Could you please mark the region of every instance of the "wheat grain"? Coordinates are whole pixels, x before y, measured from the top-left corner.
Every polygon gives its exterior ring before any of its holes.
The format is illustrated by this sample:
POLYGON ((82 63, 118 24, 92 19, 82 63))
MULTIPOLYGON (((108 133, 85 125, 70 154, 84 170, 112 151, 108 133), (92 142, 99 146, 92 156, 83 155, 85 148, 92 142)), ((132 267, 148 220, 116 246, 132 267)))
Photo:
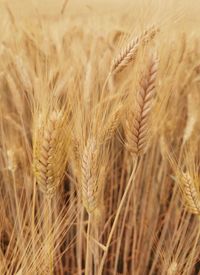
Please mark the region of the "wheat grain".
POLYGON ((157 58, 153 57, 150 62, 147 73, 141 78, 140 85, 137 95, 136 100, 135 108, 133 111, 129 112, 125 123, 125 127, 126 145, 127 149, 132 153, 138 155, 144 154, 147 147, 149 131, 150 129, 149 124, 149 120, 152 107, 153 100, 155 93, 155 84, 157 72, 158 64, 157 58))

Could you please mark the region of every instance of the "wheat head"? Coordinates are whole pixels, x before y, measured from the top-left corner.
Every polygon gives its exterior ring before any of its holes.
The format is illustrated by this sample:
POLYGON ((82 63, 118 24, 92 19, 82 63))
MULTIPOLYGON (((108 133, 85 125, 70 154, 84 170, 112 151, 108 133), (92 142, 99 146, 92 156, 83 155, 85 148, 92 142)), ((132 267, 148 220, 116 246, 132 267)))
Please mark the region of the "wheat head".
POLYGON ((64 122, 66 123, 63 113, 55 110, 49 114, 47 118, 41 121, 39 127, 37 127, 33 143, 34 143, 33 154, 33 161, 34 173, 39 187, 42 191, 48 195, 52 195, 63 179, 66 166, 67 154, 67 142, 68 137, 65 131, 64 122))
POLYGON ((114 135, 120 123, 121 116, 122 112, 122 106, 120 103, 119 105, 114 112, 110 116, 108 119, 107 123, 106 123, 104 128, 102 129, 102 133, 100 135, 100 139, 102 143, 103 143, 110 140, 114 135))
POLYGON ((111 67, 110 74, 116 74, 123 70, 126 66, 127 67, 130 62, 134 63, 140 45, 144 45, 148 43, 148 42, 152 40, 158 31, 158 28, 155 28, 154 24, 153 26, 152 26, 144 31, 141 35, 130 41, 126 47, 121 50, 119 54, 113 61, 111 67))
POLYGON ((101 194, 101 171, 99 174, 98 167, 98 150, 96 141, 93 138, 89 138, 83 152, 81 163, 81 173, 82 171, 81 180, 81 190, 83 203, 88 213, 92 213, 98 206, 99 201, 101 194))
POLYGON ((200 195, 195 185, 195 181, 190 175, 187 171, 186 173, 183 173, 181 183, 181 188, 186 205, 190 212, 194 214, 200 215, 200 195))
POLYGON ((146 73, 141 79, 139 86, 139 89, 137 93, 135 106, 134 110, 128 113, 127 118, 125 122, 125 128, 126 146, 129 151, 133 154, 138 155, 144 154, 146 150, 148 142, 149 134, 150 127, 149 126, 150 121, 149 120, 151 111, 153 104, 153 100, 155 93, 155 83, 157 74, 158 64, 158 60, 154 56, 151 60, 146 73))

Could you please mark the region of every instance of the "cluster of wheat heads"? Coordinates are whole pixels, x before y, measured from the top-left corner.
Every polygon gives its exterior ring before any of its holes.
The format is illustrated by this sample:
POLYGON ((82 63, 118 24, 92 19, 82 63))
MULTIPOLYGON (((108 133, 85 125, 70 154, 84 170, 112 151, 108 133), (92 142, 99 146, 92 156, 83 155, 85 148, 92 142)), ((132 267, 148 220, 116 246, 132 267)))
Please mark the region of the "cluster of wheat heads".
POLYGON ((82 14, 79 18, 65 18, 64 13, 65 5, 58 17, 45 17, 37 13, 36 19, 30 18, 18 22, 14 12, 9 9, 2 20, 0 43, 0 275, 21 274, 84 274, 88 275, 99 274, 169 274, 199 274, 200 230, 199 217, 200 211, 199 141, 200 67, 200 39, 194 23, 192 34, 187 27, 169 20, 162 24, 158 19, 154 24, 144 22, 143 27, 136 21, 133 33, 125 24, 118 25, 125 19, 119 16, 121 21, 107 19, 106 26, 95 24, 82 14))

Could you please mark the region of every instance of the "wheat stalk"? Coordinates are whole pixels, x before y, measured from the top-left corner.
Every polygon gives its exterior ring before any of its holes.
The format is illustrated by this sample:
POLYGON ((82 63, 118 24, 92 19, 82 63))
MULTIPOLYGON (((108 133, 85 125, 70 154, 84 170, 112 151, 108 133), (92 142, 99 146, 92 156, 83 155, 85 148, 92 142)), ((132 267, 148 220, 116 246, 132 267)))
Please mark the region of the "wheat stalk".
POLYGON ((183 173, 182 178, 181 185, 181 189, 187 206, 190 211, 194 214, 200 215, 200 196, 195 185, 195 181, 192 178, 188 172, 187 173, 183 173))
POLYGON ((67 156, 66 155, 66 141, 68 137, 65 136, 64 125, 64 118, 63 113, 54 110, 53 112, 49 114, 48 119, 46 119, 40 123, 39 127, 36 128, 36 132, 34 140, 33 159, 33 164, 35 176, 39 186, 42 191, 49 195, 52 195, 61 182, 63 178, 65 169, 67 156))
POLYGON ((157 58, 153 57, 150 63, 146 74, 141 78, 140 85, 137 95, 136 100, 135 108, 133 111, 129 112, 125 123, 125 127, 126 145, 127 149, 132 153, 138 155, 145 153, 147 146, 149 134, 150 127, 149 126, 149 120, 151 111, 153 104, 153 100, 155 93, 155 83, 157 74, 158 64, 157 58))
POLYGON ((127 67, 130 62, 134 63, 139 47, 141 44, 144 45, 148 43, 148 42, 152 40, 158 31, 158 28, 154 28, 156 27, 153 25, 142 33, 141 35, 130 41, 126 47, 121 50, 119 54, 113 61, 111 67, 110 74, 115 74, 121 71, 126 67, 127 67))

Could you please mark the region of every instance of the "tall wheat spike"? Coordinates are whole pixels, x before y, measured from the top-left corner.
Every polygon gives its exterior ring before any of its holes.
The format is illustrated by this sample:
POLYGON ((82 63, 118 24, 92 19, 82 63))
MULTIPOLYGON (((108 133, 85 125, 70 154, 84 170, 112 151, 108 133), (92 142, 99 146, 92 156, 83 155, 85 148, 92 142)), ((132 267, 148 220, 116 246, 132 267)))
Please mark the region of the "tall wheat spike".
POLYGON ((118 56, 113 60, 111 67, 110 73, 114 74, 118 73, 124 69, 126 67, 127 67, 130 62, 134 63, 140 45, 144 45, 151 41, 159 30, 160 29, 156 28, 154 25, 144 31, 141 35, 130 41, 126 47, 122 49, 118 56))
POLYGON ((155 83, 157 74, 158 64, 158 60, 153 56, 149 65, 146 74, 142 76, 141 81, 140 79, 139 89, 137 93, 135 105, 134 110, 128 113, 125 125, 126 146, 129 151, 133 154, 140 155, 145 153, 147 147, 149 135, 150 126, 149 125, 149 120, 152 107, 153 103, 153 99, 155 94, 155 83))
POLYGON ((41 121, 41 125, 38 127, 36 127, 36 131, 33 143, 34 143, 33 154, 33 164, 35 176, 39 186, 42 191, 49 195, 52 195, 61 182, 63 178, 66 166, 67 154, 67 145, 68 137, 65 131, 64 123, 66 124, 65 116, 61 112, 54 110, 45 119, 41 121))
POLYGON ((186 205, 191 213, 195 214, 200 215, 200 195, 195 185, 195 180, 193 179, 192 178, 188 172, 183 174, 181 182, 181 187, 183 195, 186 205))
POLYGON ((82 174, 81 179, 81 187, 82 197, 83 203, 88 213, 92 213, 98 206, 98 200, 100 193, 100 189, 98 185, 99 184, 98 179, 97 159, 98 155, 97 147, 95 139, 89 138, 87 142, 86 146, 83 152, 81 164, 81 170, 82 174))

